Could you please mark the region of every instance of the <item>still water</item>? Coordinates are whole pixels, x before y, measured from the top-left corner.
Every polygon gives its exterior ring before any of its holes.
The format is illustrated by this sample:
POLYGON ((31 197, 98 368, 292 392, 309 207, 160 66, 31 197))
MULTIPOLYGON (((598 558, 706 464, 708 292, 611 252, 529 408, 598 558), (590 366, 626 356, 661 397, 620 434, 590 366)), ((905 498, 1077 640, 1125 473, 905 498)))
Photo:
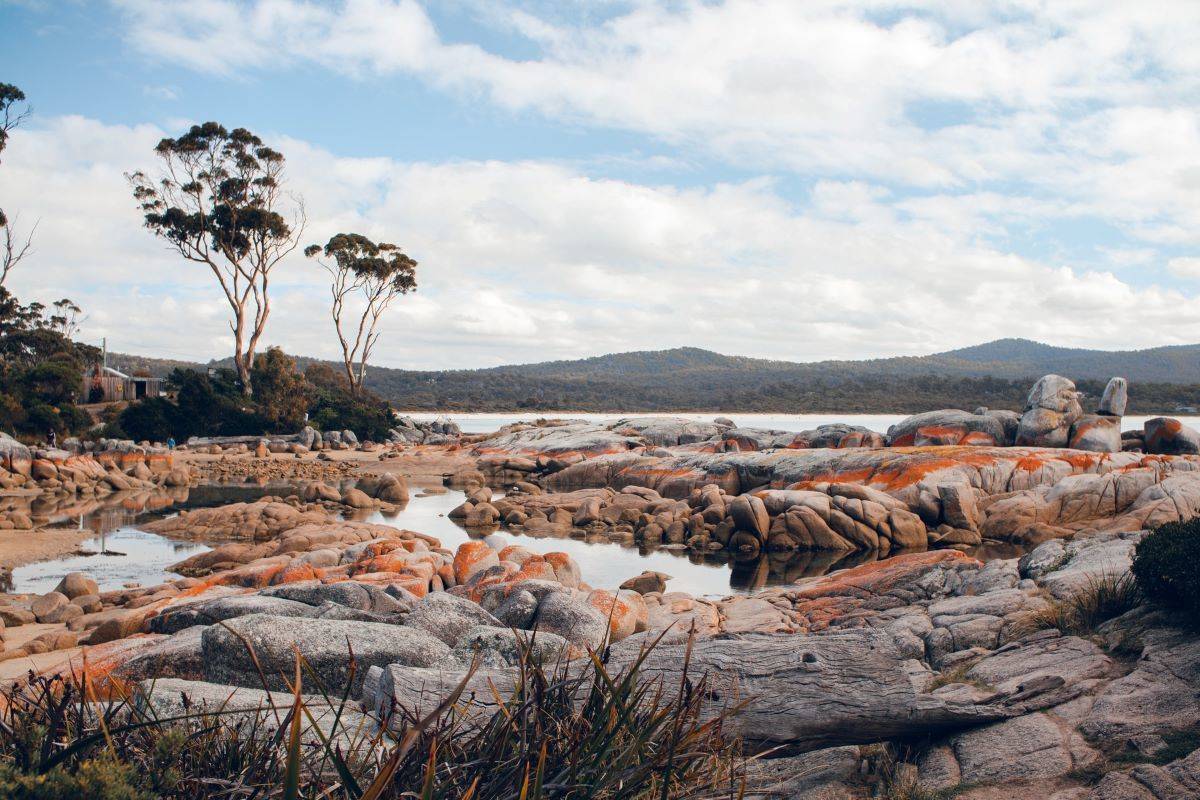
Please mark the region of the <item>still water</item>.
MULTIPOLYGON (((601 423, 610 423, 623 417, 648 416, 668 416, 709 423, 715 416, 728 417, 740 426, 791 431, 809 430, 825 424, 842 423, 857 425, 885 434, 888 427, 907 417, 903 414, 766 414, 726 412, 693 413, 631 412, 620 414, 602 414, 561 411, 529 413, 448 413, 444 415, 432 413, 411 413, 407 415, 418 421, 430 421, 442 416, 447 416, 459 425, 464 433, 486 433, 516 422, 530 422, 539 418, 559 418, 601 423)), ((1122 421, 1123 430, 1141 429, 1150 416, 1125 416, 1122 421)), ((1175 417, 1191 426, 1200 428, 1200 417, 1192 416, 1175 417)))
MULTIPOLYGON (((520 544, 537 553, 565 551, 579 563, 584 580, 592 586, 611 588, 644 570, 655 570, 673 576, 667 587, 700 596, 721 596, 733 593, 746 593, 874 560, 873 554, 796 553, 767 555, 753 560, 737 561, 725 553, 693 555, 684 550, 661 548, 649 550, 599 537, 584 538, 579 530, 566 536, 532 537, 518 529, 466 530, 446 515, 465 498, 460 491, 426 494, 418 490, 407 505, 391 515, 375 511, 360 512, 348 518, 409 529, 435 536, 451 551, 470 539, 491 538, 491 542, 520 544)), ((188 508, 196 508, 254 499, 266 495, 286 496, 296 490, 289 484, 201 486, 164 495, 145 496, 139 503, 127 496, 79 515, 72 526, 96 534, 81 544, 78 553, 13 569, 11 592, 49 592, 67 572, 80 571, 88 574, 106 591, 132 584, 151 585, 178 578, 168 567, 217 543, 176 540, 137 529, 137 525, 188 508)), ((1012 557, 1020 552, 1012 547, 978 551, 980 558, 1012 557)))

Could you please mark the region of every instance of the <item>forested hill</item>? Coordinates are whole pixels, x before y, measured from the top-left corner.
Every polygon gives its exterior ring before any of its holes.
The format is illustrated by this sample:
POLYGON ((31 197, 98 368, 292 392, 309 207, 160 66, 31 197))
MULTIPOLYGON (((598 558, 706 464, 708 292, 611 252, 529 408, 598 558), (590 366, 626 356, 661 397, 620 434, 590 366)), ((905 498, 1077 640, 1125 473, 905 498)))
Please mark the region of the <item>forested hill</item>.
MULTIPOLYGON (((623 353, 570 361, 557 361, 474 370, 412 371, 373 367, 368 370, 367 386, 403 409, 499 411, 503 410, 658 411, 715 410, 801 413, 839 411, 845 413, 911 412, 943 407, 1020 408, 1033 378, 1053 371, 1075 379, 1084 392, 1096 398, 1109 377, 1122 374, 1132 382, 1130 413, 1167 413, 1181 406, 1200 406, 1200 344, 1135 351, 1105 351, 1054 347, 1027 340, 1005 339, 966 348, 922 357, 800 363, 729 356, 695 348, 623 353)), ((182 363, 115 355, 109 361, 127 370, 142 368, 159 375, 182 363)))

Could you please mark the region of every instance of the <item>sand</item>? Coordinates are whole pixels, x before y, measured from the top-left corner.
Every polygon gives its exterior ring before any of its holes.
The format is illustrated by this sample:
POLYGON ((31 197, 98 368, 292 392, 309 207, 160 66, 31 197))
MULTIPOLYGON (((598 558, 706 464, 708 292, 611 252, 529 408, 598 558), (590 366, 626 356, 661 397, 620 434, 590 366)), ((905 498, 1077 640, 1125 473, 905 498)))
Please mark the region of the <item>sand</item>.
POLYGON ((83 541, 95 535, 93 531, 51 527, 28 530, 12 530, 0 531, 0 567, 9 569, 38 561, 49 560, 73 553, 83 541))

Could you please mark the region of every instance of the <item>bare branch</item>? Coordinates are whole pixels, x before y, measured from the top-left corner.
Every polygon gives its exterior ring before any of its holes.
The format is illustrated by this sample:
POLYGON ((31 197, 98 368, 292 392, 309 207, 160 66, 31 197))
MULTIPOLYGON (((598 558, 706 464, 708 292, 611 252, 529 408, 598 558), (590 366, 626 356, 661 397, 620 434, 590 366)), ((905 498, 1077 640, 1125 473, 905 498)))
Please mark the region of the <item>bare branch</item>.
POLYGON ((8 222, 0 211, 0 220, 4 221, 0 226, 3 240, 0 244, 0 288, 4 285, 10 273, 24 258, 32 253, 32 243, 34 235, 40 222, 36 222, 24 240, 17 234, 12 223, 8 222))

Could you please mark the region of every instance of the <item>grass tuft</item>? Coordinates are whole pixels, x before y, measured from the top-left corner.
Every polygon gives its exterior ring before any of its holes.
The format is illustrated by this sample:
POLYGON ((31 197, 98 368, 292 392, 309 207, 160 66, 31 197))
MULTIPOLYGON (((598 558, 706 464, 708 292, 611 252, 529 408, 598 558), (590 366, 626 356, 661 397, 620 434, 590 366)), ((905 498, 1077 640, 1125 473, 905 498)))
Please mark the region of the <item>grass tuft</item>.
POLYGON ((1143 602, 1143 596, 1131 574, 1124 573, 1118 576, 1106 575, 1090 578, 1085 586, 1066 599, 1052 600, 1047 609, 1029 615, 1018 628, 1017 635, 1025 635, 1039 630, 1055 628, 1068 635, 1088 636, 1095 634, 1100 625, 1135 608, 1143 602))
POLYGON ((468 714, 459 700, 470 674, 440 708, 420 719, 400 716, 391 728, 348 727, 355 705, 344 697, 332 697, 298 654, 288 703, 247 712, 188 707, 180 717, 161 719, 135 696, 96 701, 88 686, 69 679, 33 675, 0 691, 0 798, 52 799, 82 797, 133 800, 145 798, 323 798, 331 800, 478 800, 482 798, 640 800, 739 797, 743 763, 738 742, 725 732, 725 714, 700 713, 708 692, 707 677, 687 674, 675 687, 641 674, 642 660, 613 672, 598 654, 583 664, 541 666, 526 651, 516 693, 489 715, 468 714), (335 712, 333 725, 316 726, 315 710, 301 692, 301 678, 335 712))

